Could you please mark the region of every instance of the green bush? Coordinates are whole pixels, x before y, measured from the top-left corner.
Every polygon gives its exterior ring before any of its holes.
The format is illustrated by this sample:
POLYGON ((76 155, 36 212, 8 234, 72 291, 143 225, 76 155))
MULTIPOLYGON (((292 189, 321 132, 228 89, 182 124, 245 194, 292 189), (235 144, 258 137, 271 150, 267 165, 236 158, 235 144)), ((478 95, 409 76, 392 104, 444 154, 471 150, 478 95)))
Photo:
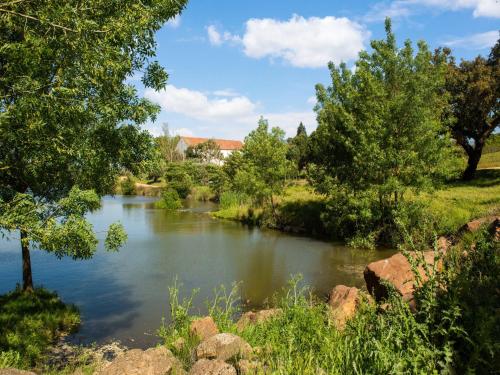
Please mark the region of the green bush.
POLYGON ((209 186, 196 186, 191 189, 190 196, 190 198, 195 200, 197 201, 206 202, 214 199, 214 195, 209 186))
POLYGON ((131 175, 127 175, 122 181, 121 179, 120 186, 121 194, 126 195, 136 195, 136 185, 137 179, 131 175))
POLYGON ((171 163, 167 168, 166 176, 167 186, 170 188, 176 190, 179 195, 182 199, 186 198, 189 194, 193 185, 193 180, 189 173, 186 170, 184 163, 171 163))
POLYGON ((178 209, 182 207, 182 203, 180 198, 179 195, 176 190, 172 189, 167 189, 162 192, 160 200, 159 200, 155 203, 155 207, 161 209, 174 210, 178 209))

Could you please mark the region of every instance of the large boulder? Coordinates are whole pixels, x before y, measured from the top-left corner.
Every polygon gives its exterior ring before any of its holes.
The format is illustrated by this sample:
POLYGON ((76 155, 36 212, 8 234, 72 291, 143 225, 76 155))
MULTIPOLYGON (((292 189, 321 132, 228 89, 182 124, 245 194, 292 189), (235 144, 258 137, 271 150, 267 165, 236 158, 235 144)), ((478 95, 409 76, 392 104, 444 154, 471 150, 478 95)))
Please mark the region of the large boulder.
POLYGON ((219 359, 223 361, 237 357, 240 358, 249 358, 252 353, 252 347, 243 339, 236 335, 228 333, 222 333, 211 337, 199 344, 196 350, 196 355, 197 359, 207 358, 208 359, 219 359))
POLYGON ((243 331, 247 326, 252 325, 259 324, 265 322, 282 314, 282 309, 276 308, 274 309, 270 309, 262 310, 255 312, 250 311, 243 314, 236 324, 239 332, 243 331))
POLYGON ((145 351, 138 349, 129 350, 124 354, 119 356, 107 365, 104 366, 96 372, 96 375, 176 375, 185 374, 180 361, 176 359, 170 351, 164 347, 152 348, 145 351))
MULTIPOLYGON (((381 282, 390 283, 403 298, 404 300, 409 302, 413 301, 413 295, 415 287, 415 276, 408 260, 402 253, 398 253, 388 258, 368 264, 364 271, 364 277, 368 291, 374 296, 377 301, 387 298, 388 294, 387 288, 381 282)), ((435 251, 427 251, 423 253, 425 263, 432 268, 435 260, 435 251)), ((418 272, 424 282, 428 279, 423 267, 419 267, 418 272)), ((410 253, 410 256, 416 257, 416 253, 410 253)))
POLYGON ((192 336, 196 337, 202 341, 207 339, 210 337, 215 335, 219 333, 218 328, 212 317, 208 316, 201 318, 195 319, 190 325, 189 331, 192 336))
POLYGON ((354 316, 361 302, 362 297, 362 293, 357 287, 348 287, 344 285, 336 285, 330 293, 328 302, 330 309, 330 317, 337 328, 341 330, 345 328, 346 322, 354 316))
POLYGON ((216 360, 200 359, 194 364, 189 373, 189 375, 237 375, 236 369, 232 365, 228 364, 221 360, 216 360))
POLYGON ((0 375, 37 375, 33 372, 25 371, 12 368, 7 368, 5 369, 0 369, 0 375))

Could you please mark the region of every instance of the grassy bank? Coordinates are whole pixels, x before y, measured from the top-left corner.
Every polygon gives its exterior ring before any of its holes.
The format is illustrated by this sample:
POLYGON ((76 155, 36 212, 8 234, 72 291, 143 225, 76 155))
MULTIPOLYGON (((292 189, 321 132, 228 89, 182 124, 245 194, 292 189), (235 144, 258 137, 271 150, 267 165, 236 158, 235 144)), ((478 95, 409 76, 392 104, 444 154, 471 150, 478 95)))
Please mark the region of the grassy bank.
POLYGON ((74 305, 65 305, 56 294, 43 289, 37 289, 31 294, 24 293, 20 290, 16 290, 0 297, 0 368, 10 367, 27 368, 34 366, 43 359, 45 350, 63 334, 70 333, 80 325, 80 314, 74 305))
POLYGON ((482 156, 479 164, 478 167, 482 169, 491 168, 500 168, 500 151, 495 151, 497 152, 484 153, 482 156))
MULTIPOLYGON (((466 182, 458 181, 448 183, 440 189, 430 193, 412 194, 406 198, 408 201, 421 203, 425 208, 425 212, 434 222, 434 230, 441 234, 452 234, 461 226, 472 219, 488 215, 500 214, 500 170, 490 169, 492 170, 478 170, 476 180, 466 182)), ((302 180, 291 184, 285 188, 281 196, 276 197, 276 214, 272 215, 269 209, 252 207, 246 200, 229 199, 226 204, 222 204, 219 211, 212 213, 214 217, 224 219, 235 220, 258 225, 262 225, 286 231, 306 234, 320 237, 331 236, 323 223, 322 214, 325 209, 326 197, 318 194, 302 180)))
MULTIPOLYGON (((229 332, 242 336, 254 349, 254 360, 262 374, 381 374, 494 373, 499 359, 498 335, 499 331, 499 316, 495 312, 499 305, 499 297, 495 290, 498 286, 500 271, 500 257, 497 246, 484 232, 474 239, 477 250, 466 258, 461 255, 464 249, 470 249, 470 242, 459 245, 447 253, 442 272, 432 277, 416 294, 419 310, 415 315, 395 292, 383 304, 363 303, 355 317, 348 322, 345 330, 338 330, 328 318, 328 307, 324 302, 313 297, 309 289, 301 287, 297 279, 292 281, 289 288, 274 299, 273 305, 282 309, 282 314, 262 324, 250 325, 239 332, 235 320, 238 315, 237 292, 234 288, 230 293, 224 289, 216 293, 215 300, 208 303, 209 313, 215 320, 221 332, 229 332)), ((165 343, 184 364, 187 370, 193 363, 192 351, 199 342, 189 335, 189 324, 193 320, 191 298, 180 300, 176 288, 172 288, 170 299, 173 323, 162 326, 159 332, 165 343), (180 337, 185 341, 181 349, 175 344, 180 337)))

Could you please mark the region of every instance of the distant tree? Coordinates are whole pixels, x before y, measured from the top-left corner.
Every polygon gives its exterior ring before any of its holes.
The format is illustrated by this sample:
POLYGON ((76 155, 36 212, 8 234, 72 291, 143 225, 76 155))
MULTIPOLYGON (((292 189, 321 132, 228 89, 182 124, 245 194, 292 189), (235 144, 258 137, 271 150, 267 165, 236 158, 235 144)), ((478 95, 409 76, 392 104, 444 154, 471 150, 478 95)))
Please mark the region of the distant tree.
POLYGON ((463 61, 457 66, 454 59, 450 57, 446 87, 450 94, 451 112, 455 120, 451 126, 452 134, 459 145, 463 147, 468 157, 467 167, 463 174, 463 180, 473 179, 485 145, 488 138, 500 124, 500 38, 492 49, 488 59, 479 56, 471 61, 463 61))
POLYGON ((224 158, 219 145, 212 139, 210 139, 193 147, 188 150, 188 155, 199 160, 203 163, 217 163, 224 159, 224 158))
POLYGON ((448 100, 442 92, 446 68, 444 56, 434 58, 424 42, 419 42, 416 54, 408 40, 400 50, 391 29, 391 21, 386 19, 386 40, 371 41, 372 53, 361 52, 354 73, 343 63, 337 68, 333 63, 329 64, 332 83, 328 88, 317 84, 317 129, 311 136, 311 146, 313 161, 331 182, 353 192, 372 189, 376 191, 381 204, 385 206, 396 206, 408 187, 423 188, 432 184, 445 173, 452 150, 452 143, 440 119, 448 100))
POLYGON ((233 189, 246 194, 261 204, 270 204, 273 214, 275 214, 275 205, 274 196, 282 192, 291 166, 286 157, 288 148, 284 138, 285 132, 276 126, 269 130, 268 121, 261 118, 258 125, 257 129, 252 131, 245 139, 243 148, 239 151, 232 154, 229 158, 228 163, 230 170, 234 173, 232 181, 233 189), (237 164, 232 162, 232 159, 239 160, 237 164))
POLYGON ((140 166, 141 172, 147 180, 153 183, 157 182, 166 172, 167 163, 159 149, 157 141, 155 142, 155 146, 149 158, 143 161, 140 166))
POLYGON ((289 147, 287 158, 295 163, 299 171, 302 171, 305 167, 307 163, 308 151, 308 137, 307 132, 305 127, 302 122, 298 125, 296 136, 287 140, 289 147))
POLYGON ((172 162, 181 160, 183 156, 176 149, 180 139, 180 137, 175 135, 170 134, 168 124, 163 124, 163 135, 156 138, 156 142, 160 151, 160 152, 164 159, 168 162, 172 162))
MULTIPOLYGON (((147 87, 161 90, 165 85, 168 75, 154 59, 155 53, 155 34, 167 20, 176 16, 185 5, 186 0, 110 1, 88 0, 84 2, 74 0, 60 1, 40 0, 36 1, 2 1, 0 11, 0 231, 8 236, 20 233, 23 267, 23 290, 30 291, 33 287, 30 253, 30 245, 63 256, 67 255, 76 258, 90 258, 96 249, 96 235, 84 214, 99 207, 99 195, 111 192, 119 172, 124 169, 134 170, 151 150, 152 140, 148 133, 140 130, 140 124, 154 118, 159 110, 158 106, 138 97, 136 89, 125 80, 138 70, 146 71, 141 82, 147 87)), ((120 225, 112 224, 105 242, 107 249, 117 249, 126 238, 120 225)))

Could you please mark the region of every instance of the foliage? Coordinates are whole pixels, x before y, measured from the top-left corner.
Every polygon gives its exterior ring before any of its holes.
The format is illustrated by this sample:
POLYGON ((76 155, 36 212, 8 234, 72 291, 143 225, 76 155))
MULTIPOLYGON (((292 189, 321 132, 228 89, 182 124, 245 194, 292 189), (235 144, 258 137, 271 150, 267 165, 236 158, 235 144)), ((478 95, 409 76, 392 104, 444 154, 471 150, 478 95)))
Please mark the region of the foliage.
POLYGON ((196 201, 207 202, 213 200, 214 200, 215 197, 209 186, 194 186, 191 190, 190 194, 190 198, 196 201))
POLYGON ((172 163, 167 166, 167 170, 165 176, 167 182, 167 186, 172 189, 177 191, 178 195, 183 199, 186 198, 189 194, 193 185, 193 180, 191 176, 186 169, 186 165, 183 163, 172 163))
POLYGON ((451 126, 452 133, 458 144, 463 147, 468 156, 468 164, 463 176, 464 180, 473 178, 484 148, 488 138, 500 124, 500 38, 492 49, 488 60, 480 56, 471 61, 462 61, 457 67, 454 58, 450 58, 446 84, 446 89, 450 93, 451 115, 454 120, 451 126))
POLYGON ((176 150, 177 145, 180 139, 180 136, 175 136, 170 134, 167 123, 163 125, 163 135, 156 138, 156 142, 158 149, 162 156, 165 161, 170 163, 181 160, 183 156, 176 150))
POLYGON ((0 367, 28 367, 32 366, 43 357, 45 349, 57 339, 62 332, 68 333, 75 329, 80 324, 80 316, 75 306, 63 304, 55 293, 49 292, 43 289, 37 289, 32 293, 27 294, 16 288, 16 290, 0 297, 0 367))
POLYGON ((152 139, 148 132, 141 130, 139 125, 155 117, 159 110, 158 106, 138 96, 136 89, 125 80, 137 71, 144 71, 142 82, 147 87, 158 89, 165 87, 167 75, 155 60, 155 34, 165 22, 179 14, 187 0, 153 0, 139 3, 133 0, 113 1, 87 0, 85 5, 75 0, 64 1, 42 0, 4 2, 0 8, 0 147, 0 197, 2 205, 2 223, 8 221, 8 226, 0 226, 1 231, 21 229, 23 261, 23 288, 33 289, 28 244, 33 240, 58 254, 91 255, 96 236, 80 211, 77 215, 64 215, 64 224, 57 223, 52 214, 52 207, 61 208, 60 201, 69 194, 76 194, 75 185, 84 191, 92 189, 99 195, 111 193, 118 174, 123 168, 136 173, 141 162, 149 157, 152 147, 152 139), (19 213, 6 210, 21 210, 29 206, 34 210, 27 220, 16 221, 11 218, 19 213), (50 235, 43 238, 37 237, 41 229, 50 235), (64 247, 55 249, 56 243, 64 247))
POLYGON ((257 129, 251 132, 245 139, 243 148, 238 152, 232 153, 228 160, 226 169, 228 177, 232 178, 230 184, 233 191, 247 195, 258 205, 267 204, 271 206, 273 214, 275 212, 275 204, 273 196, 280 193, 284 187, 286 180, 290 173, 291 167, 290 163, 286 158, 287 150, 287 146, 284 140, 284 132, 280 129, 274 126, 269 132, 269 126, 267 121, 261 118, 258 125, 257 129))
POLYGON ((169 188, 165 190, 164 190, 161 195, 161 199, 159 201, 155 202, 155 207, 157 208, 171 210, 176 210, 180 208, 182 208, 182 203, 180 199, 179 195, 176 190, 172 189, 173 188, 169 188))
POLYGON ((121 194, 126 195, 135 195, 136 193, 136 187, 137 179, 133 176, 131 174, 127 174, 124 178, 120 180, 120 190, 121 194))
POLYGON ((156 183, 166 172, 167 164, 165 160, 157 147, 155 147, 148 159, 143 161, 140 165, 140 169, 141 173, 146 179, 152 183, 156 183))
POLYGON ((203 142, 193 147, 188 148, 187 155, 189 157, 197 159, 202 163, 218 163, 224 159, 223 155, 220 149, 220 146, 212 139, 210 139, 205 142, 203 142))
POLYGON ((308 137, 306 129, 304 125, 300 123, 297 129, 296 136, 288 139, 287 144, 288 142, 289 148, 287 154, 287 158, 295 163, 297 170, 300 171, 304 170, 308 161, 308 137))

